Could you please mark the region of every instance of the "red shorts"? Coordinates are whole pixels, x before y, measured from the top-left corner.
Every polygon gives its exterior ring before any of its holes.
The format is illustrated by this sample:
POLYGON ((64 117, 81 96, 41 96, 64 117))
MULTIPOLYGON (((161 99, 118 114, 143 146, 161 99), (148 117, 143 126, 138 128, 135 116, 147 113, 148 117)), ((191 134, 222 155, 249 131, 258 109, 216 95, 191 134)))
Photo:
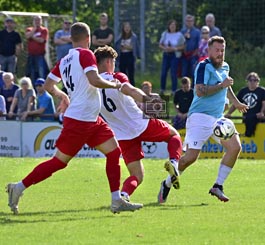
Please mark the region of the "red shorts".
POLYGON ((165 141, 166 142, 171 138, 170 131, 170 126, 167 122, 157 119, 150 119, 148 125, 146 129, 142 134, 135 138, 130 140, 119 140, 119 144, 122 152, 122 155, 126 164, 126 165, 134 161, 137 161, 143 158, 144 158, 144 153, 142 149, 142 144, 141 146, 142 141, 155 142, 161 142, 165 141))
POLYGON ((81 121, 66 117, 64 117, 63 128, 59 137, 56 142, 56 147, 62 152, 67 155, 75 156, 83 146, 85 144, 91 147, 97 146, 114 137, 114 133, 100 116, 96 122, 87 122, 81 121))

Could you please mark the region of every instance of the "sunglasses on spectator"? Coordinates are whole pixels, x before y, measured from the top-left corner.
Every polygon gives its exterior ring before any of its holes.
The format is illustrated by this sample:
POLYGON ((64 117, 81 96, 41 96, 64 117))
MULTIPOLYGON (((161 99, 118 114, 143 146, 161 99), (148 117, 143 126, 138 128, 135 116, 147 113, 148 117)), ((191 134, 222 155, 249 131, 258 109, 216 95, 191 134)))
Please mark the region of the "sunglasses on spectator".
POLYGON ((202 34, 209 34, 209 32, 202 32, 202 34))
POLYGON ((258 79, 250 79, 247 81, 252 82, 258 82, 258 79))
POLYGON ((64 24, 71 24, 71 22, 64 22, 64 24))

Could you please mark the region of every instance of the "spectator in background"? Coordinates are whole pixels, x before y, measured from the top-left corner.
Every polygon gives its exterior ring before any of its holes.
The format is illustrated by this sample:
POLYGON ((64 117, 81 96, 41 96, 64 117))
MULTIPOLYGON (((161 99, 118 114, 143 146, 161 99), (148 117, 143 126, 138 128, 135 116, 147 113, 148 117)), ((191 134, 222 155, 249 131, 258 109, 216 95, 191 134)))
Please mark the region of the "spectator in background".
MULTIPOLYGON (((9 112, 11 104, 12 104, 16 90, 18 90, 20 87, 16 84, 14 82, 14 77, 13 73, 9 72, 5 72, 4 71, 3 76, 4 85, 2 89, 0 87, 0 94, 5 98, 6 106, 6 111, 9 112)), ((17 111, 17 107, 15 107, 13 111, 15 114, 17 111)))
POLYGON ((1 70, 1 64, 0 66, 0 91, 2 89, 4 85, 3 76, 4 71, 1 70))
POLYGON ((92 37, 92 43, 95 49, 100 46, 104 46, 107 45, 112 46, 114 35, 113 28, 112 30, 109 26, 108 28, 108 15, 105 13, 101 13, 100 16, 100 27, 94 30, 92 37))
MULTIPOLYGON (((48 67, 47 63, 45 59, 45 47, 46 43, 48 40, 48 36, 49 32, 48 29, 42 26, 42 17, 40 16, 34 16, 33 19, 33 27, 27 27, 25 35, 28 42, 28 54, 26 70, 26 76, 31 78, 31 81, 35 81, 38 77, 46 79, 48 72, 48 67)), ((35 88, 34 84, 33 85, 35 88)))
POLYGON ((53 98, 44 88, 45 79, 40 78, 35 81, 35 84, 37 92, 37 108, 36 110, 28 111, 24 111, 22 114, 21 120, 27 120, 25 119, 29 116, 40 116, 41 122, 42 121, 54 121, 55 113, 55 107, 53 98), (42 115, 50 115, 48 116, 41 116, 42 115))
POLYGON ((1 94, 0 97, 0 120, 6 120, 6 117, 2 115, 4 115, 6 114, 6 106, 5 99, 1 94))
POLYGON ((135 67, 136 59, 141 57, 140 56, 139 44, 137 36, 132 30, 129 22, 124 22, 122 26, 122 31, 120 36, 116 42, 115 44, 115 48, 118 54, 118 58, 119 70, 124 73, 127 74, 130 82, 134 87, 135 84, 134 75, 135 71, 135 67))
POLYGON ((181 80, 181 89, 177 90, 174 96, 174 100, 173 100, 175 107, 176 111, 176 115, 174 119, 173 120, 173 125, 175 129, 181 129, 185 128, 186 121, 187 119, 187 115, 188 111, 193 99, 193 90, 191 87, 191 81, 189 77, 183 77, 181 80))
MULTIPOLYGON (((71 21, 67 20, 64 20, 63 24, 63 28, 55 32, 54 38, 54 42, 56 46, 56 55, 57 61, 58 61, 66 55, 68 54, 68 52, 72 47, 71 37, 70 33, 71 21)), ((65 93, 67 93, 67 89, 66 89, 63 84, 62 89, 65 93)))
POLYGON ((20 53, 22 49, 22 42, 20 34, 14 30, 15 28, 15 22, 11 17, 7 17, 4 22, 5 28, 1 31, 0 32, 0 64, 3 71, 7 72, 11 72, 14 74, 16 73, 17 59, 17 57, 20 53))
POLYGON ((21 117, 23 112, 27 111, 31 111, 35 109, 35 100, 36 96, 35 91, 32 86, 32 83, 29 77, 25 77, 21 78, 19 83, 20 83, 21 88, 16 91, 11 105, 10 108, 8 115, 9 118, 13 118, 14 114, 14 110, 17 105, 17 112, 18 116, 17 119, 21 119, 19 118, 21 117))
POLYGON ((200 39, 200 30, 194 26, 195 21, 195 17, 191 15, 186 15, 185 20, 185 27, 181 29, 181 31, 184 36, 186 40, 185 44, 185 48, 182 57, 182 77, 186 76, 191 78, 193 79, 194 70, 196 65, 198 61, 198 51, 200 39))
POLYGON ((64 20, 62 29, 56 31, 54 37, 54 43, 56 46, 56 55, 57 61, 59 60, 67 54, 68 54, 69 49, 73 48, 72 47, 70 31, 71 23, 69 20, 64 20))
POLYGON ((209 31, 210 31, 208 26, 203 26, 201 29, 201 38, 199 44, 199 48, 198 52, 199 60, 198 60, 199 62, 207 58, 208 58, 208 41, 210 37, 209 36, 209 31))
POLYGON ((152 98, 160 98, 159 94, 157 93, 152 92, 152 83, 149 81, 145 81, 141 84, 141 88, 143 92, 144 91, 146 95, 147 95, 152 98))
MULTIPOLYGON (((254 72, 252 72, 247 75, 246 79, 247 83, 247 86, 243 88, 238 92, 237 97, 239 101, 245 104, 249 107, 248 111, 243 113, 243 121, 245 124, 245 136, 248 137, 254 136, 255 134, 256 127, 257 123, 265 120, 264 113, 265 115, 265 90, 264 88, 259 86, 260 80, 260 78, 258 74, 254 72)), ((232 105, 226 115, 226 117, 231 117, 231 115, 235 110, 236 108, 232 105)))
MULTIPOLYGON (((159 94, 157 93, 153 93, 152 90, 152 83, 148 81, 144 81, 141 85, 141 90, 147 95, 151 98, 154 99, 161 99, 159 94)), ((146 113, 146 109, 148 109, 147 106, 148 104, 144 103, 141 103, 136 101, 136 103, 141 110, 146 113)), ((150 106, 154 106, 151 104, 151 105, 149 104, 150 106)))
POLYGON ((172 94, 174 94, 177 88, 177 71, 181 61, 181 58, 182 52, 184 48, 185 39, 182 33, 178 30, 177 26, 177 22, 174 20, 170 20, 167 26, 167 30, 162 33, 159 43, 159 47, 163 52, 162 62, 161 77, 160 83, 161 89, 161 95, 163 95, 166 89, 167 73, 170 68, 170 72, 172 84, 171 91, 172 89, 172 94))
POLYGON ((208 27, 209 27, 210 31, 209 35, 210 37, 215 36, 222 36, 221 30, 217 27, 215 25, 215 17, 212 13, 208 13, 205 18, 205 22, 208 27))

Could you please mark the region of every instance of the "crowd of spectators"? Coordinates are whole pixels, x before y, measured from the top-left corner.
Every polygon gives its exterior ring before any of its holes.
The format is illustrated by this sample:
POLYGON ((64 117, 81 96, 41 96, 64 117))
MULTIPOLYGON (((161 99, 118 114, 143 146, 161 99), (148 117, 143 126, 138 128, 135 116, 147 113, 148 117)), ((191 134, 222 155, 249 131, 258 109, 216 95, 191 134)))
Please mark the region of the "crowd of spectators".
MULTIPOLYGON (((15 31, 16 23, 13 18, 7 17, 4 22, 4 29, 0 31, 0 118, 7 120, 17 119, 22 120, 53 120, 57 117, 56 110, 56 104, 53 99, 43 87, 42 83, 48 74, 49 70, 45 55, 45 45, 49 38, 49 30, 43 26, 41 16, 34 16, 32 26, 26 28, 25 37, 26 37, 27 61, 25 73, 25 77, 20 79, 20 84, 16 82, 17 64, 17 58, 23 48, 22 36, 15 31), (46 114, 51 116, 40 116, 46 114)), ((143 91, 148 94, 152 93, 157 98, 163 97, 167 87, 167 74, 170 69, 172 103, 177 110, 172 122, 176 129, 185 128, 186 114, 193 97, 193 76, 196 65, 208 57, 208 39, 215 35, 221 36, 222 32, 215 24, 215 17, 213 13, 208 13, 205 17, 205 24, 200 29, 196 25, 195 15, 186 14, 184 26, 180 29, 176 20, 172 19, 168 21, 167 28, 161 35, 159 42, 159 46, 162 51, 160 86, 160 95, 152 92, 152 82, 144 81, 141 86, 143 91), (178 89, 178 77, 181 77, 181 88, 178 89)), ((92 32, 92 48, 108 45, 114 47, 118 54, 116 65, 116 71, 120 71, 128 75, 131 84, 135 86, 135 77, 136 62, 140 57, 140 47, 138 37, 134 32, 130 22, 126 21, 122 23, 120 32, 118 37, 114 39, 114 30, 108 26, 108 17, 107 13, 100 13, 99 18, 99 27, 92 32)), ((246 87, 241 89, 237 95, 240 101, 246 103, 250 106, 250 110, 242 115, 243 121, 246 125, 246 136, 253 136, 258 122, 264 121, 265 105, 263 94, 264 89, 259 84, 260 77, 253 72, 248 75, 246 87), (256 84, 252 81, 257 80, 256 84)), ((53 42, 56 53, 56 62, 65 56, 72 47, 70 35, 70 29, 72 22, 68 19, 63 19, 62 28, 55 31, 53 42)), ((226 116, 230 118, 235 109, 231 107, 226 116)), ((62 90, 66 91, 63 86, 62 90)))

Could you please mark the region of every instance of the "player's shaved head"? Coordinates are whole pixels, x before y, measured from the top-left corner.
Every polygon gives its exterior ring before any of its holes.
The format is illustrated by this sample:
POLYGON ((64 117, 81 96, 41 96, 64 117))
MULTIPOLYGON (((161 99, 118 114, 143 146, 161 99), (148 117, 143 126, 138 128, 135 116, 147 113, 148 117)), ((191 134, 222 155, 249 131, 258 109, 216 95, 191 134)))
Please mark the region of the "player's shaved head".
POLYGON ((90 28, 86 23, 80 22, 75 22, 71 27, 71 38, 73 42, 77 42, 81 41, 90 36, 90 28))

